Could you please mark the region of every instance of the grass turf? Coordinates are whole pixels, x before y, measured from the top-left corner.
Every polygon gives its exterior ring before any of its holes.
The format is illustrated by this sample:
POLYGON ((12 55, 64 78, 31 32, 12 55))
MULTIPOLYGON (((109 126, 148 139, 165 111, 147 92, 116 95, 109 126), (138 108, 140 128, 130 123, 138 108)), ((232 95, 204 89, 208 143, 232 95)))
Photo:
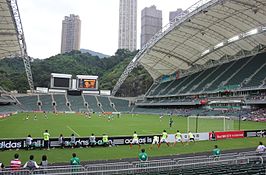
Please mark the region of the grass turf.
MULTIPOLYGON (((92 132, 96 135, 101 136, 104 132, 110 136, 125 135, 132 135, 135 130, 139 135, 152 134, 161 134, 164 129, 166 129, 168 133, 175 133, 178 128, 182 132, 187 132, 187 118, 183 117, 173 117, 174 122, 172 128, 169 128, 169 117, 165 117, 160 120, 158 115, 122 115, 119 119, 115 115, 110 122, 106 116, 97 117, 99 115, 93 115, 91 119, 87 118, 83 115, 79 114, 60 114, 56 115, 52 113, 48 114, 48 119, 45 119, 43 113, 37 113, 37 120, 34 120, 33 112, 29 114, 30 116, 29 120, 26 120, 27 113, 20 113, 11 117, 0 120, 0 126, 1 130, 0 134, 0 138, 25 138, 29 133, 33 137, 42 137, 44 130, 48 129, 51 137, 58 137, 62 133, 65 137, 69 136, 73 133, 77 136, 89 136, 92 132)), ((199 129, 199 132, 208 132, 213 130, 213 126, 217 126, 216 128, 221 125, 221 120, 215 120, 211 119, 204 122, 199 129)), ((265 123, 259 122, 241 121, 241 129, 245 130, 250 129, 265 129, 265 123)), ((234 129, 238 130, 238 121, 234 121, 234 129)))
MULTIPOLYGON (((25 138, 29 133, 34 137, 42 137, 43 130, 48 129, 52 137, 58 137, 61 133, 65 136, 70 136, 73 132, 81 136, 88 136, 92 133, 99 136, 106 132, 109 136, 122 135, 131 135, 136 130, 139 135, 162 133, 162 130, 166 129, 169 133, 173 133, 178 129, 182 132, 187 132, 187 118, 183 117, 173 117, 174 122, 172 128, 169 128, 169 117, 165 117, 160 120, 158 115, 123 115, 118 119, 116 115, 110 122, 108 118, 103 116, 93 115, 91 119, 87 118, 83 115, 77 114, 48 114, 48 119, 45 119, 43 113, 37 113, 37 120, 34 120, 34 114, 30 113, 30 119, 26 120, 27 113, 20 113, 8 118, 0 120, 0 138, 25 138)), ((42 155, 44 154, 48 155, 50 163, 57 162, 68 162, 73 152, 76 152, 82 161, 95 160, 104 160, 126 158, 136 158, 139 151, 136 145, 131 151, 128 146, 117 146, 119 147, 105 148, 100 147, 94 148, 60 149, 53 149, 49 151, 39 150, 32 150, 28 151, 22 150, 18 151, 14 150, 0 152, 0 161, 1 161, 8 165, 13 156, 16 152, 21 155, 21 160, 25 163, 29 156, 31 154, 35 155, 37 161, 39 162, 42 155)), ((247 138, 243 139, 238 139, 222 140, 215 142, 204 141, 186 146, 178 145, 175 147, 168 147, 164 144, 159 150, 155 147, 151 150, 148 149, 150 145, 143 145, 142 147, 146 148, 149 156, 163 156, 177 154, 191 153, 211 151, 214 144, 218 144, 222 150, 256 147, 259 141, 266 141, 265 138, 247 138)), ((261 122, 255 122, 241 121, 241 129, 265 129, 265 123, 261 122)), ((209 125, 210 126, 216 125, 217 121, 213 120, 209 120, 204 127, 200 128, 200 131, 210 131, 209 125)), ((234 122, 234 129, 238 129, 238 122, 234 122)))

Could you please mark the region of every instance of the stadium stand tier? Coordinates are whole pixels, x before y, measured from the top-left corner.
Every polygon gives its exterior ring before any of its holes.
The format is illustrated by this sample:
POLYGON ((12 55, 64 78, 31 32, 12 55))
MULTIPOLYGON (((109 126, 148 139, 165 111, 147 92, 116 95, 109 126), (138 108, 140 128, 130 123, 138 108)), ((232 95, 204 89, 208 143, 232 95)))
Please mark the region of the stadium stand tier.
POLYGON ((254 56, 250 56, 235 60, 211 67, 181 78, 174 80, 161 83, 154 83, 151 87, 149 91, 146 95, 148 97, 173 96, 177 96, 183 94, 200 94, 204 93, 217 92, 221 90, 228 89, 239 89, 249 87, 260 86, 263 84, 263 80, 265 80, 266 74, 265 68, 266 66, 266 53, 260 53, 254 56))
POLYGON ((86 101, 89 105, 90 110, 91 108, 90 112, 92 109, 92 112, 103 112, 100 106, 98 106, 103 104, 99 104, 97 101, 96 97, 91 95, 84 95, 84 97, 86 101))
POLYGON ((78 96, 68 95, 68 99, 71 105, 72 112, 73 111, 79 112, 81 109, 87 108, 84 106, 84 102, 82 96, 78 96))
POLYGON ((110 101, 114 104, 117 111, 122 112, 130 112, 132 109, 132 105, 131 107, 128 100, 127 100, 116 98, 110 98, 110 101))
POLYGON ((65 94, 54 94, 53 97, 54 95, 54 99, 56 103, 56 110, 61 112, 68 111, 69 111, 69 109, 66 104, 65 94))
POLYGON ((110 102, 108 98, 106 97, 99 96, 97 97, 99 101, 102 105, 103 110, 106 112, 114 112, 115 111, 113 107, 112 107, 110 102))
POLYGON ((41 102, 41 109, 44 111, 53 111, 52 99, 51 95, 39 95, 39 98, 41 102))
POLYGON ((38 102, 38 99, 36 95, 32 95, 34 96, 25 96, 19 97, 17 98, 22 105, 24 110, 27 111, 38 111, 39 109, 37 102, 38 102))

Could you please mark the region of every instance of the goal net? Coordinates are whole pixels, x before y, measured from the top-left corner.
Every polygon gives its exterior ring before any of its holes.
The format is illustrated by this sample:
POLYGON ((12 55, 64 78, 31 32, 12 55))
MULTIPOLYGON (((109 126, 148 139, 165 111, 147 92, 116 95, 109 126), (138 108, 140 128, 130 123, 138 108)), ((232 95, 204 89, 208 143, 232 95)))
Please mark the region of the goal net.
POLYGON ((225 131, 234 130, 234 120, 229 117, 225 116, 190 116, 188 117, 187 118, 187 130, 193 132, 202 132, 219 131, 225 131))

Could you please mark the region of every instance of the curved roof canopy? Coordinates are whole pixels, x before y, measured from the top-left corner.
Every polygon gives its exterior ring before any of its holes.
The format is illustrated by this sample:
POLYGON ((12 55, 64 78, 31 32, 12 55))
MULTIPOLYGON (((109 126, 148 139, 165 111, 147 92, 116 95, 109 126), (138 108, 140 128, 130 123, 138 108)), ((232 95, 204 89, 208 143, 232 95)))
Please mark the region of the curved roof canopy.
POLYGON ((21 56, 21 48, 19 43, 18 34, 15 21, 14 15, 10 6, 8 2, 7 4, 7 0, 0 0, 0 59, 11 56, 21 56))
POLYGON ((156 79, 161 76, 171 74, 180 69, 185 70, 189 69, 194 65, 203 65, 209 60, 218 60, 225 55, 234 55, 242 50, 252 50, 257 46, 261 44, 266 45, 266 0, 202 0, 197 3, 188 9, 186 13, 176 17, 173 21, 166 26, 158 33, 143 47, 139 53, 133 60, 133 62, 137 62, 144 66, 153 78, 156 79))

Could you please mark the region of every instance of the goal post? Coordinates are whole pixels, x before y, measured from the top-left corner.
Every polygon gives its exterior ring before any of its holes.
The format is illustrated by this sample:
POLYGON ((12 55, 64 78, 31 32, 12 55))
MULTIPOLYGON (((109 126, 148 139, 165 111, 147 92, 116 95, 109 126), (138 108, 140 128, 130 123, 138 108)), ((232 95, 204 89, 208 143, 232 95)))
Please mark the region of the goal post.
POLYGON ((219 131, 227 131, 234 130, 234 120, 229 117, 225 116, 188 116, 187 119, 187 131, 196 132, 202 132, 219 131))

